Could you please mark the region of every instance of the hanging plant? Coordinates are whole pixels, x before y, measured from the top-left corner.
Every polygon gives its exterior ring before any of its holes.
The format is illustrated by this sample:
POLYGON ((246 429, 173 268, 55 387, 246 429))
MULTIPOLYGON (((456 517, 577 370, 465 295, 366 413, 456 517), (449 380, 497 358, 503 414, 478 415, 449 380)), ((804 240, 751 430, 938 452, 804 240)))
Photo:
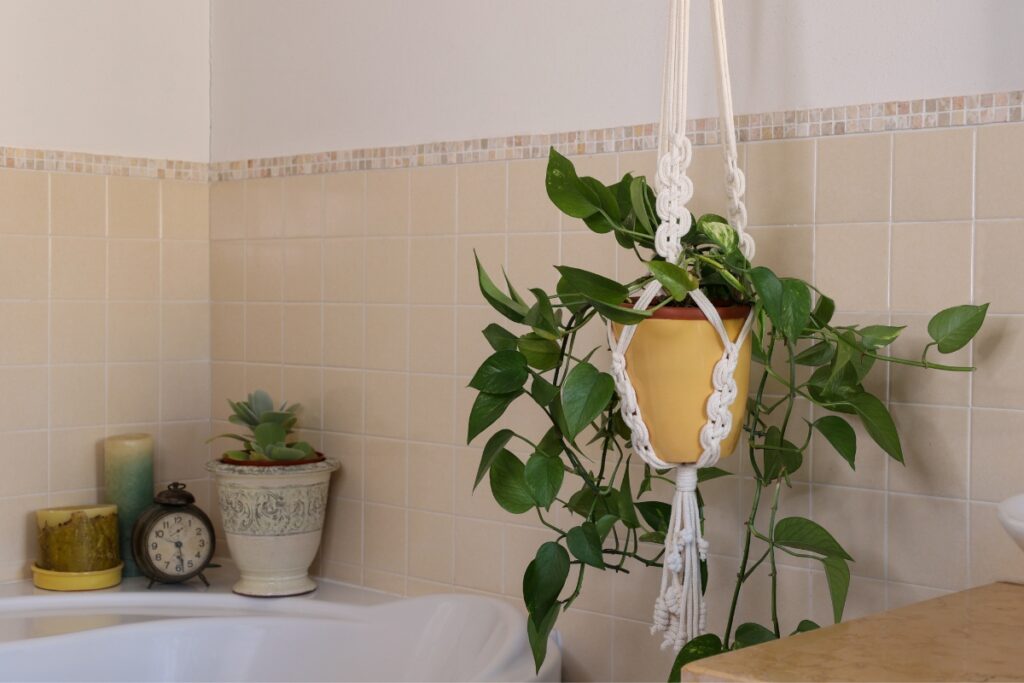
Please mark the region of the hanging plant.
MULTIPOLYGON (((522 580, 528 633, 538 670, 546 654, 547 638, 559 615, 579 598, 587 571, 628 572, 631 563, 660 567, 666 558, 663 544, 671 525, 671 507, 649 495, 656 480, 671 482, 661 470, 645 465, 640 481, 630 481, 634 437, 622 416, 614 378, 592 361, 597 348, 580 348, 577 342, 586 328, 613 324, 613 342, 624 326, 637 325, 628 364, 656 451, 675 455, 674 461, 694 460, 700 453, 696 432, 706 416, 683 406, 695 396, 701 408, 713 385, 707 365, 723 353, 718 336, 688 334, 671 325, 679 319, 711 329, 689 295, 696 289, 714 303, 731 335, 752 310, 750 333, 735 367, 740 397, 731 407, 734 425, 723 441, 723 457, 741 437, 755 485, 744 530, 742 553, 724 633, 701 635, 682 645, 673 674, 689 661, 816 627, 809 619, 784 629, 778 616, 777 553, 816 560, 825 572, 836 623, 842 619, 853 558, 833 535, 814 521, 801 517, 778 518, 780 497, 802 465, 813 433, 819 432, 842 460, 854 469, 858 444, 851 421, 860 421, 866 434, 896 462, 904 463, 900 437, 884 401, 865 388, 865 381, 877 364, 890 363, 955 372, 974 369, 935 363, 929 353, 951 354, 971 342, 983 323, 988 305, 961 305, 938 312, 926 327, 931 339, 918 358, 894 357, 885 351, 905 328, 895 325, 833 325, 834 300, 799 278, 781 277, 765 266, 752 266, 741 250, 742 235, 721 216, 709 214, 693 219, 676 260, 658 256, 656 197, 645 178, 628 174, 612 185, 578 175, 571 161, 551 148, 546 175, 547 196, 559 210, 633 254, 647 271, 642 277, 622 283, 582 268, 560 266, 555 293, 529 287, 529 301, 507 279, 501 288, 477 259, 479 286, 484 299, 514 327, 491 323, 482 332, 493 350, 469 382, 479 392, 470 411, 467 440, 471 443, 499 422, 515 401, 534 403, 549 425, 544 433, 522 434, 504 426, 491 433, 484 446, 474 486, 487 479, 495 501, 511 514, 535 514, 553 537, 539 547, 522 580), (770 623, 734 625, 738 596, 756 569, 766 562, 771 569, 770 623), (643 309, 633 309, 634 301, 653 280, 666 292, 643 309), (811 402, 822 415, 813 421, 798 419, 793 412, 798 398, 811 402), (756 369, 751 396, 746 400, 745 354, 748 347, 756 369), (572 523, 557 525, 549 515, 554 505, 567 510, 572 523), (751 557, 752 539, 764 541, 765 551, 751 557), (759 509, 767 504, 767 526, 757 521, 759 509)), ((722 468, 698 469, 698 483, 731 474, 722 468)), ((701 591, 710 579, 704 559, 700 561, 701 591)), ((701 523, 704 505, 697 491, 701 523)))

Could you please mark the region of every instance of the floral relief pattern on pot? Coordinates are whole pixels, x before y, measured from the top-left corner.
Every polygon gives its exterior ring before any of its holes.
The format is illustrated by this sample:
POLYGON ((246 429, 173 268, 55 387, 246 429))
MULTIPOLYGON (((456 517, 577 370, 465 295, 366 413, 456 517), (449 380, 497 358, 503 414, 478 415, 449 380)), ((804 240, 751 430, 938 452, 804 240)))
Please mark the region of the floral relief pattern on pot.
POLYGON ((328 495, 328 482, 304 486, 289 486, 273 489, 226 483, 220 485, 220 504, 225 532, 234 534, 257 536, 279 536, 319 531, 323 526, 328 495))

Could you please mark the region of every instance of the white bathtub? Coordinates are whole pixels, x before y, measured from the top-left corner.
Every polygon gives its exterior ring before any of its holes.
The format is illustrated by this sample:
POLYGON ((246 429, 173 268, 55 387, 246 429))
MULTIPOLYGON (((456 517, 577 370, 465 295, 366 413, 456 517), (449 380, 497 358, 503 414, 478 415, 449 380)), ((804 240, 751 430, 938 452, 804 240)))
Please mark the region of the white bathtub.
POLYGON ((525 633, 524 617, 511 605, 495 599, 469 595, 439 595, 401 600, 364 590, 327 583, 312 597, 273 599, 244 598, 217 589, 202 591, 192 586, 183 591, 164 586, 154 591, 139 590, 138 580, 130 580, 119 590, 72 594, 47 593, 24 586, 0 589, 0 681, 560 681, 561 654, 556 638, 551 639, 545 665, 537 676, 525 633))

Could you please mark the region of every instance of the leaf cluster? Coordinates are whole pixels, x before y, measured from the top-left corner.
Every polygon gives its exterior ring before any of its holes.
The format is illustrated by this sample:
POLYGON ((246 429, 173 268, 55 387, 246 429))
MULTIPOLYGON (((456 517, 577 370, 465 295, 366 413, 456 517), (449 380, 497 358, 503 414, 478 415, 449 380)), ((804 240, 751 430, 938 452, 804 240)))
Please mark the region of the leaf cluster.
POLYGON ((299 404, 282 403, 277 409, 269 394, 261 389, 248 394, 246 401, 227 401, 233 412, 228 419, 231 423, 247 428, 247 433, 225 433, 213 436, 207 442, 222 438, 232 439, 241 443, 241 447, 227 451, 223 454, 228 460, 245 461, 296 461, 315 457, 315 452, 311 445, 293 438, 293 432, 298 420, 299 404))

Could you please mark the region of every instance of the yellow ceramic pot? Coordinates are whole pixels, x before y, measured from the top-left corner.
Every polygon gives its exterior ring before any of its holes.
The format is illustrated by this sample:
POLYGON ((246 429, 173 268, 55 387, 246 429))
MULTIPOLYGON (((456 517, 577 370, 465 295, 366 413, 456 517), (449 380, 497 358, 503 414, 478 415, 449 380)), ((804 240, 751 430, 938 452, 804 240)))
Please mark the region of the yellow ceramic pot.
MULTIPOLYGON (((648 428, 655 453, 664 461, 678 463, 696 462, 702 451, 698 436, 706 421, 706 402, 712 390, 712 370, 723 354, 723 345, 717 333, 697 307, 663 307, 638 325, 626 353, 627 371, 636 392, 641 413, 648 428)), ((740 393, 731 408, 733 419, 732 430, 722 444, 721 451, 723 458, 733 452, 742 431, 751 361, 751 340, 749 335, 741 348, 741 354, 734 376, 740 393)), ((731 339, 737 338, 750 309, 746 305, 716 308, 731 339)))

